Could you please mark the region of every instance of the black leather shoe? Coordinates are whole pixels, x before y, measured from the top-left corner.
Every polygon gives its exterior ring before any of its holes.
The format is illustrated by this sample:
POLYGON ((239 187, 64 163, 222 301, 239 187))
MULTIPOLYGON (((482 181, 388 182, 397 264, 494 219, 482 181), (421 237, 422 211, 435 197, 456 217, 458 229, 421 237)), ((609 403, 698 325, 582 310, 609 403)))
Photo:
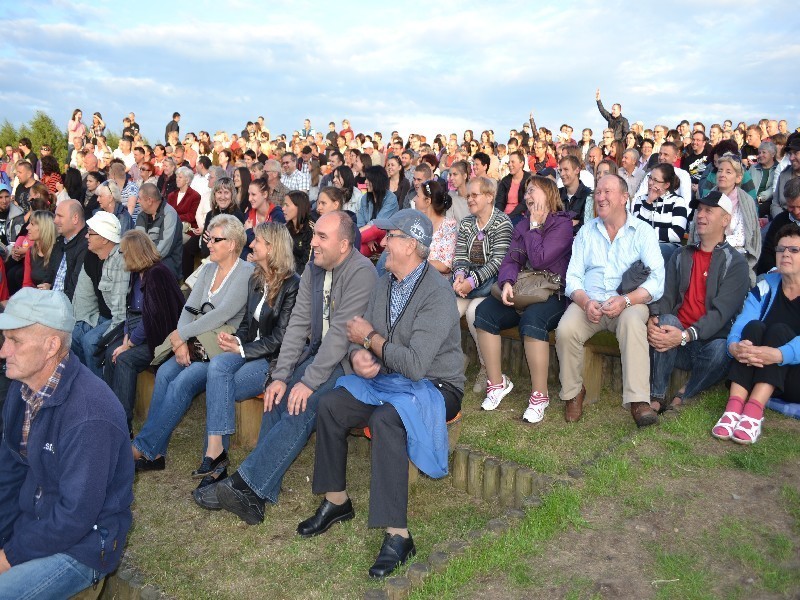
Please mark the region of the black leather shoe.
MULTIPOLYGON (((249 525, 257 525, 264 521, 265 501, 257 496, 255 492, 244 484, 240 486, 248 489, 243 490, 233 486, 231 476, 215 485, 216 491, 216 496, 221 508, 233 513, 249 525)), ((238 476, 235 472, 233 476, 238 476)))
POLYGON ((387 576, 393 572, 398 566, 405 564, 405 562, 416 554, 416 549, 410 533, 408 538, 404 538, 399 535, 391 535, 386 532, 380 552, 375 562, 369 570, 369 576, 375 578, 382 578, 387 576))
POLYGON ((216 494, 216 488, 222 480, 227 478, 227 470, 224 468, 217 480, 211 475, 206 476, 192 493, 192 496, 197 505, 208 510, 217 511, 222 509, 216 494))
POLYGON ((216 458, 213 459, 208 456, 204 456, 202 461, 200 467, 191 474, 192 478, 202 478, 218 469, 227 467, 229 463, 228 453, 224 449, 221 454, 216 458))
POLYGON ((297 533, 303 537, 311 537, 324 533, 334 524, 352 519, 355 515, 351 500, 348 498, 346 502, 340 505, 336 505, 324 499, 317 510, 314 516, 300 523, 297 527, 297 533))
POLYGON ((165 469, 165 456, 160 456, 153 460, 149 460, 143 456, 138 459, 136 459, 134 464, 136 472, 151 471, 160 471, 165 469))

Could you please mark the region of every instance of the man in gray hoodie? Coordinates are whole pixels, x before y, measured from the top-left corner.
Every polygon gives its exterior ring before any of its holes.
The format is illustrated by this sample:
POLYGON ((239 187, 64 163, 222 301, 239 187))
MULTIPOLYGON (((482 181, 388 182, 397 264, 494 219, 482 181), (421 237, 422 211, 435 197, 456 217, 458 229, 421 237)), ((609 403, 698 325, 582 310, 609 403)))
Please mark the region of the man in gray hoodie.
POLYGON ((372 448, 369 526, 386 528, 382 548, 369 573, 371 577, 385 577, 415 554, 415 546, 407 527, 408 481, 408 459, 432 478, 447 475, 447 421, 459 414, 465 381, 459 316, 451 286, 427 260, 433 232, 431 221, 416 209, 403 209, 388 219, 377 219, 374 225, 387 231, 383 241, 387 272, 373 288, 364 318, 355 317, 348 323, 349 355, 354 374, 340 378, 335 389, 324 395, 319 404, 313 492, 326 495, 314 516, 298 524, 297 532, 305 538, 323 533, 334 523, 352 518, 355 512, 346 491, 347 436, 351 428, 369 426, 372 438, 372 448))

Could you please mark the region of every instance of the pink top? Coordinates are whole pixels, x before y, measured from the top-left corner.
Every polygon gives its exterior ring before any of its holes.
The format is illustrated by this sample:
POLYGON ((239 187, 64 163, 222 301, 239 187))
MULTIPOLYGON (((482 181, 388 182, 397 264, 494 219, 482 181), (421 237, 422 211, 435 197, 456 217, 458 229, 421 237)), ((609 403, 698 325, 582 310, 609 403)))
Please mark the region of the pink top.
POLYGON ((516 182, 512 180, 509 189, 506 206, 505 205, 504 212, 506 215, 511 214, 518 204, 519 188, 520 182, 516 182))
POLYGON ((84 137, 86 129, 86 125, 82 122, 70 120, 68 124, 68 132, 69 142, 74 144, 74 139, 84 137))

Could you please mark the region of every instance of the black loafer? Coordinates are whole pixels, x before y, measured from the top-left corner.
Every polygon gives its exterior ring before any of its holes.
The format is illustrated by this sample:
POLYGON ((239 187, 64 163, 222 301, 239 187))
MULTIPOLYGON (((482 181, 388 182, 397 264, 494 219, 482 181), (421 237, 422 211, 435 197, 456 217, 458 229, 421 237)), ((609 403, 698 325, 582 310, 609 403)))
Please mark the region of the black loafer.
POLYGON ((391 535, 386 532, 380 552, 375 562, 369 570, 369 576, 373 578, 383 578, 389 575, 399 566, 405 564, 405 562, 416 554, 416 549, 410 533, 408 538, 404 538, 399 535, 391 535))
POLYGON ((205 477, 200 483, 196 489, 192 491, 192 496, 197 505, 207 510, 217 511, 223 509, 217 497, 216 488, 222 480, 227 478, 227 471, 224 469, 220 475, 219 480, 215 479, 210 475, 205 477))
POLYGON ((192 478, 202 478, 218 469, 227 467, 229 464, 229 460, 227 452, 224 449, 221 454, 216 458, 213 459, 208 456, 204 456, 202 461, 200 467, 191 474, 192 478))
POLYGON ((165 469, 165 456, 160 456, 153 460, 150 460, 143 456, 134 462, 136 472, 151 471, 160 471, 165 469))
POLYGON ((334 504, 324 499, 317 510, 314 516, 300 523, 297 527, 297 533, 303 537, 312 537, 323 533, 329 529, 335 523, 352 519, 355 514, 351 500, 348 498, 346 502, 340 505, 334 504))
POLYGON ((223 480, 215 485, 217 498, 221 508, 233 513, 249 525, 257 525, 264 521, 265 501, 256 495, 254 491, 241 481, 240 486, 247 489, 243 490, 233 486, 233 477, 237 477, 241 480, 237 472, 231 477, 223 480))

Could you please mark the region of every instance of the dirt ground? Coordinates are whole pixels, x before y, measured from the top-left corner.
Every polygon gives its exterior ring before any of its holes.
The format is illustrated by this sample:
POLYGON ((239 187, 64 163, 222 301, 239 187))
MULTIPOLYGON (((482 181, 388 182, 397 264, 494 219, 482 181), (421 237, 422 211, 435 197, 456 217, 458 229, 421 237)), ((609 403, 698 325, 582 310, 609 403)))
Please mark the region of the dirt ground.
MULTIPOLYGON (((783 567, 800 572, 800 531, 781 501, 781 489, 787 485, 800 492, 800 464, 783 464, 769 478, 735 470, 723 470, 675 479, 660 479, 660 485, 644 486, 636 496, 653 500, 646 506, 631 506, 622 501, 605 500, 592 504, 582 513, 589 526, 578 530, 572 530, 550 542, 542 554, 529 560, 530 582, 521 586, 507 578, 486 578, 473 582, 466 597, 481 599, 626 598, 681 598, 682 593, 670 593, 670 587, 680 583, 680 572, 666 577, 656 558, 660 552, 688 555, 697 558, 692 567, 706 581, 699 595, 714 598, 800 598, 800 589, 791 589, 786 593, 770 592, 759 585, 759 575, 724 550, 726 540, 719 530, 731 522, 758 523, 763 536, 782 534, 791 540, 796 553, 783 567)), ((759 548, 759 540, 753 539, 754 547, 759 548)))

